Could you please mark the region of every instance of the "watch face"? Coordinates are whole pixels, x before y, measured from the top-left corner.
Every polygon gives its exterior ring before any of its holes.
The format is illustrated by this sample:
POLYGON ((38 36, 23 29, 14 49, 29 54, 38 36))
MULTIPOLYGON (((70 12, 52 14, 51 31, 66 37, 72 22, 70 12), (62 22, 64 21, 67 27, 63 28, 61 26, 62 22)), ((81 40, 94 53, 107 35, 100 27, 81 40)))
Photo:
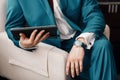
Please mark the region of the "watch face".
POLYGON ((77 46, 82 46, 82 42, 81 42, 77 40, 76 40, 74 44, 77 46))

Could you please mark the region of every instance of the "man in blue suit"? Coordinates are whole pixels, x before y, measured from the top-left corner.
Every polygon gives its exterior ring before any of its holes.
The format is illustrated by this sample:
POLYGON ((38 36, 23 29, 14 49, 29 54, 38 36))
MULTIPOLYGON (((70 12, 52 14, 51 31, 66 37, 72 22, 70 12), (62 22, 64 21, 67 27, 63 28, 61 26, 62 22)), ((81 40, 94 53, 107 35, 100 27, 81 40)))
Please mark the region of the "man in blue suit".
POLYGON ((17 46, 24 49, 28 49, 29 47, 33 47, 37 45, 41 41, 45 43, 53 45, 68 52, 69 52, 69 54, 66 65, 66 72, 67 76, 70 73, 72 77, 76 79, 77 80, 117 80, 117 77, 116 70, 110 43, 107 39, 103 34, 105 24, 102 13, 101 12, 99 8, 98 4, 96 0, 53 0, 53 2, 48 0, 7 0, 7 16, 6 29, 8 36, 14 43, 17 46), (53 25, 57 25, 58 31, 58 33, 57 38, 49 38, 49 32, 45 34, 44 35, 44 30, 40 31, 35 37, 37 30, 34 30, 31 34, 30 38, 27 38, 25 34, 21 33, 20 36, 20 40, 15 40, 12 35, 10 31, 11 28, 18 27, 22 27, 26 24, 31 27, 38 26, 53 25))

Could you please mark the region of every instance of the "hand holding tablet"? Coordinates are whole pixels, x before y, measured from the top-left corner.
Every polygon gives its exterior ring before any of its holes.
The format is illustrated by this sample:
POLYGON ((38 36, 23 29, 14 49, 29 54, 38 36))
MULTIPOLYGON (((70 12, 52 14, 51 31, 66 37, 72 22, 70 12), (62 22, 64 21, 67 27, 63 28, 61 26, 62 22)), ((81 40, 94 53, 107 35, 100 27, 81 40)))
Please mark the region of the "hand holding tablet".
POLYGON ((38 43, 44 40, 49 37, 53 37, 52 38, 57 36, 57 27, 52 25, 53 26, 45 26, 31 27, 16 28, 11 28, 11 33, 12 31, 13 36, 16 40, 20 40, 20 47, 25 48, 30 48, 37 45, 38 43))

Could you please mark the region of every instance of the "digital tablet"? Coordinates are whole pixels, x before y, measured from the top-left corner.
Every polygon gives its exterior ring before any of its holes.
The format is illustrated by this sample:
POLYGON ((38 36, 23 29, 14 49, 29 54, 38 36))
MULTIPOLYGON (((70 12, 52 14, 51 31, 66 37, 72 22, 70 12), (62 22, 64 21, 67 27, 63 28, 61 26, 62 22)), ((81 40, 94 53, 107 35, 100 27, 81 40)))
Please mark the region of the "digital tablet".
POLYGON ((52 25, 48 26, 41 26, 33 27, 29 27, 15 28, 11 28, 10 30, 13 35, 13 37, 17 40, 21 39, 20 38, 19 34, 22 33, 24 33, 26 36, 27 37, 29 38, 31 34, 33 31, 33 30, 37 29, 37 31, 38 29, 37 34, 42 30, 45 30, 44 34, 48 32, 50 32, 50 36, 49 37, 53 38, 57 36, 57 29, 56 25, 52 25))

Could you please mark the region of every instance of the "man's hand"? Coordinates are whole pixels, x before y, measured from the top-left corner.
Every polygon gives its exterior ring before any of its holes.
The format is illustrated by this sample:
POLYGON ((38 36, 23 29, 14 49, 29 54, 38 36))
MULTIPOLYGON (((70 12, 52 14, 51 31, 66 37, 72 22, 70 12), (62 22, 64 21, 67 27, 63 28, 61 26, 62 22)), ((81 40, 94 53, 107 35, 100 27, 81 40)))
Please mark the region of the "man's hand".
POLYGON ((35 30, 31 33, 30 38, 28 38, 25 36, 25 34, 22 33, 20 33, 20 43, 23 48, 29 48, 29 47, 32 47, 36 45, 40 42, 46 39, 47 38, 49 37, 49 32, 44 35, 43 35, 45 31, 45 30, 42 30, 37 34, 37 30, 35 30), (37 35, 36 35, 37 34, 37 35))
MULTIPOLYGON (((80 46, 76 46, 74 44, 68 56, 66 67, 66 74, 68 75, 70 71, 72 77, 74 78, 76 73, 77 77, 81 71, 82 73, 83 67, 83 62, 85 51, 84 53, 84 48, 80 46)), ((85 43, 84 39, 83 38, 79 38, 79 40, 85 43)))
POLYGON ((75 77, 75 74, 77 75, 79 75, 80 72, 82 72, 83 69, 84 49, 82 47, 76 47, 76 46, 73 46, 70 52, 69 56, 68 55, 67 64, 66 64, 66 73, 68 75, 70 71, 72 77, 74 78, 75 77), (76 72, 76 73, 75 73, 76 72))

